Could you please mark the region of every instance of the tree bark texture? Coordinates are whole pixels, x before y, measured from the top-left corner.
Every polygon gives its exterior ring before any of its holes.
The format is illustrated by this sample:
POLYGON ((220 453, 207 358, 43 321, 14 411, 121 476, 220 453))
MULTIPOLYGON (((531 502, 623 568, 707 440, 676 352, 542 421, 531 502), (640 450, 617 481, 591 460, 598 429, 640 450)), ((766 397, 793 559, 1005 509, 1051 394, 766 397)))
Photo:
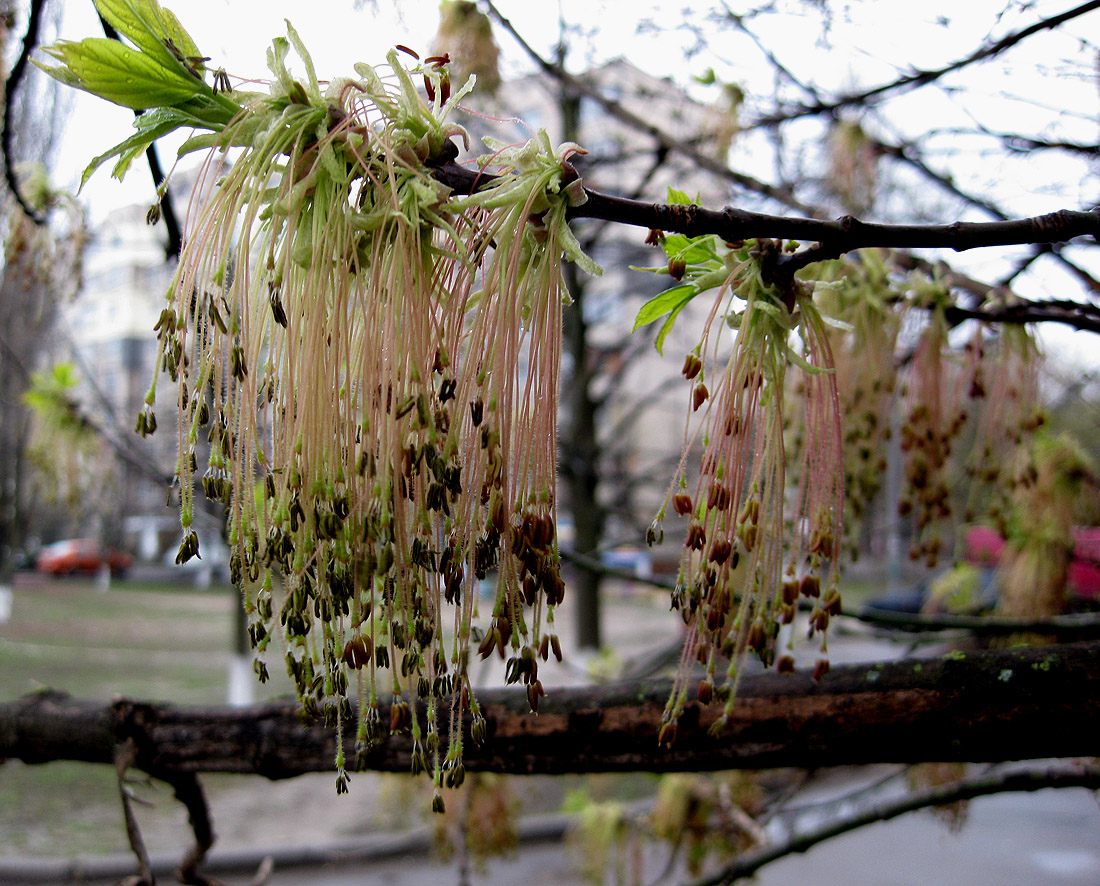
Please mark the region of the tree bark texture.
MULTIPOLYGON (((930 761, 997 761, 1097 755, 1100 730, 1100 642, 989 652, 953 653, 941 658, 838 667, 816 684, 808 673, 746 675, 733 714, 721 736, 709 734, 721 710, 687 703, 673 747, 660 747, 657 740, 669 682, 552 690, 532 715, 524 692, 511 689, 487 690, 478 695, 488 726, 488 740, 481 748, 467 739, 464 752, 466 770, 522 774, 623 771, 684 771, 930 761)), ((122 700, 111 703, 83 701, 48 692, 0 705, 0 757, 36 763, 60 760, 113 763, 117 746, 130 739, 137 746, 134 765, 154 775, 214 772, 252 773, 275 779, 334 769, 335 731, 319 723, 302 723, 292 701, 244 709, 198 708, 122 700)), ((384 771, 408 770, 412 743, 408 734, 391 735, 364 755, 362 768, 384 771)), ((347 755, 356 758, 349 738, 347 755)))

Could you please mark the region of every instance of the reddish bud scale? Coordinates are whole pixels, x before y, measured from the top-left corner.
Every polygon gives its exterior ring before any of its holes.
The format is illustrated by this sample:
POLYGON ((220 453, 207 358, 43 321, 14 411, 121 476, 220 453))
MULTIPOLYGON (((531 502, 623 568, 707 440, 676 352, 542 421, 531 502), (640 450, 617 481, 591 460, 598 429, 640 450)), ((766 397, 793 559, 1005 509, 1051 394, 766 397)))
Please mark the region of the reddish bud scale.
POLYGON ((777 672, 787 674, 795 672, 795 662, 793 657, 789 654, 780 655, 776 665, 777 672))
POLYGON ((677 723, 674 721, 664 723, 660 728, 658 735, 658 744, 670 748, 675 741, 678 733, 677 723))
POLYGON ((545 696, 545 692, 540 681, 536 680, 527 686, 527 696, 532 711, 536 713, 538 712, 539 699, 545 696))
POLYGON ((693 391, 693 411, 697 411, 709 397, 709 392, 705 384, 701 383, 696 385, 693 391))
POLYGON ((713 543, 709 556, 709 561, 720 565, 725 563, 729 558, 732 552, 732 546, 728 539, 720 538, 713 543))
POLYGON ((766 643, 766 633, 763 624, 757 620, 751 625, 748 636, 747 641, 749 648, 755 652, 760 653, 764 650, 766 643))
POLYGON ((685 516, 691 513, 693 509, 693 504, 690 496, 685 493, 679 493, 673 496, 673 504, 675 512, 680 516, 685 516))
POLYGON ((702 360, 695 353, 688 353, 685 357, 682 373, 686 379, 691 380, 695 379, 703 367, 702 360))
POLYGON ((396 700, 391 704, 390 713, 390 729, 391 733, 398 733, 408 728, 411 722, 411 711, 407 702, 400 700, 396 700))
POLYGON ((358 636, 348 641, 343 651, 343 660, 348 667, 358 670, 368 665, 373 657, 373 640, 367 636, 358 636))

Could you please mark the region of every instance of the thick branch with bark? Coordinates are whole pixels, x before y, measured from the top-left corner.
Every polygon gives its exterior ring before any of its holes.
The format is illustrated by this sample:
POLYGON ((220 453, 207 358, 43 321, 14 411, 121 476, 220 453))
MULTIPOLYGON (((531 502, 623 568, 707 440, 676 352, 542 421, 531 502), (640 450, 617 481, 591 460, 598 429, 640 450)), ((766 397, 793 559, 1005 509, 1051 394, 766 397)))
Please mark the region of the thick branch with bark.
MULTIPOLYGON (((658 747, 657 738, 670 685, 667 681, 594 688, 553 690, 541 703, 538 716, 529 712, 525 693, 509 689, 483 691, 479 698, 488 726, 488 740, 481 748, 467 740, 463 758, 467 770, 523 774, 625 771, 700 771, 736 768, 815 767, 861 763, 939 761, 1001 761, 1095 754, 1095 735, 1100 728, 1100 642, 950 655, 940 658, 838 667, 816 684, 808 673, 746 675, 732 717, 718 736, 711 734, 721 711, 689 701, 679 724, 678 738, 671 748, 658 747)), ((118 747, 130 739, 136 748, 134 765, 159 777, 175 773, 231 772, 257 774, 275 779, 334 769, 335 732, 318 723, 302 723, 292 702, 245 709, 191 708, 140 702, 95 703, 47 693, 0 705, 0 756, 36 763, 61 759, 112 764, 118 747)), ((371 770, 406 771, 413 746, 408 733, 389 737, 364 755, 360 766, 371 770)), ((345 752, 354 760, 351 738, 345 752)))
MULTIPOLYGON (((778 253, 769 272, 778 282, 789 281, 798 270, 816 262, 834 259, 856 249, 886 246, 893 249, 948 248, 956 251, 999 246, 1062 243, 1081 236, 1100 240, 1100 209, 1089 211, 1061 210, 1035 217, 978 223, 955 222, 950 224, 877 224, 846 216, 833 221, 766 214, 728 207, 718 211, 695 205, 661 204, 585 190, 588 200, 570 210, 570 218, 586 218, 695 236, 714 234, 729 242, 753 238, 771 238, 809 242, 815 244, 794 253, 778 253)), ((1032 302, 1019 299, 1006 308, 990 310, 951 308, 959 321, 972 318, 995 323, 1057 322, 1088 331, 1100 332, 1100 312, 1094 305, 1065 301, 1032 302)), ((494 177, 448 161, 432 169, 435 177, 459 193, 470 193, 489 184, 494 177)), ((911 257, 906 263, 914 268, 923 264, 911 257)), ((994 288, 983 285, 986 294, 994 288)))
MULTIPOLYGON (((690 236, 714 234, 729 242, 753 238, 776 238, 820 243, 831 255, 816 256, 815 260, 869 247, 916 248, 945 248, 961 251, 983 247, 1063 242, 1078 237, 1090 236, 1100 239, 1100 210, 1088 211, 1061 210, 1030 218, 977 223, 957 222, 949 224, 878 224, 847 216, 833 220, 772 215, 729 207, 717 211, 696 205, 661 204, 626 198, 586 189, 587 201, 571 209, 569 217, 600 219, 643 228, 677 232, 690 236)), ((433 169, 436 178, 461 193, 470 193, 492 181, 493 177, 450 162, 433 169)))

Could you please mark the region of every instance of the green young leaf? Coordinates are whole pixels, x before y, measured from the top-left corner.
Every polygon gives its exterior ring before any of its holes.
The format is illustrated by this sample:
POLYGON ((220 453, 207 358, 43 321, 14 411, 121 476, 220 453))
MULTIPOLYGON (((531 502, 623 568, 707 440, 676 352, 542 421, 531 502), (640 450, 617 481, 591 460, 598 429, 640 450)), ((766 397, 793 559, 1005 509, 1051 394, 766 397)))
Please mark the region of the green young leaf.
POLYGON ((671 205, 690 205, 694 203, 699 203, 698 199, 693 200, 684 192, 669 187, 668 194, 667 203, 671 205))
POLYGON ((720 259, 717 247, 717 238, 713 235, 707 235, 693 238, 678 234, 669 234, 665 236, 662 246, 665 252, 670 258, 682 259, 689 265, 720 259))
POLYGON ((201 54, 190 35, 182 26, 174 14, 162 8, 156 0, 96 0, 96 7, 105 20, 143 52, 170 70, 191 76, 190 67, 201 68, 201 54))
POLYGON ((632 332, 658 319, 671 311, 675 310, 692 299, 697 293, 696 286, 689 284, 680 284, 662 292, 645 303, 638 312, 632 332))
POLYGON ((672 328, 679 313, 700 291, 697 287, 691 284, 680 284, 659 294, 645 303, 639 311, 632 331, 634 331, 668 314, 667 318, 655 341, 656 348, 661 354, 665 339, 672 328))
POLYGON ((129 137, 93 159, 84 170, 80 184, 81 188, 95 171, 106 161, 116 156, 120 158, 112 171, 112 175, 121 181, 133 160, 141 156, 155 140, 181 127, 198 127, 205 126, 203 122, 187 112, 171 108, 161 108, 141 114, 135 121, 135 127, 138 131, 129 137))
POLYGON ((44 51, 62 62, 68 70, 39 65, 44 71, 67 85, 74 86, 119 105, 136 110, 183 103, 200 92, 203 84, 181 70, 173 71, 136 49, 106 38, 88 38, 79 42, 61 41, 44 51))
POLYGON ((576 238, 568 224, 562 221, 559 228, 560 244, 566 257, 587 273, 593 276, 600 276, 603 272, 603 268, 584 252, 579 242, 576 238))
POLYGON ((113 169, 112 174, 115 178, 122 179, 134 159, 144 153, 155 139, 172 131, 176 126, 169 125, 160 129, 136 133, 103 153, 93 158, 85 168, 81 176, 80 185, 80 190, 94 172, 106 161, 116 156, 120 158, 113 169))
POLYGON ((675 307, 675 308, 669 315, 662 327, 655 341, 655 346, 658 353, 663 355, 663 346, 665 339, 672 329, 679 313, 691 300, 689 297, 675 307))
POLYGON ((198 70, 204 70, 205 58, 189 34, 172 11, 164 8, 160 8, 161 20, 164 33, 188 63, 198 70))

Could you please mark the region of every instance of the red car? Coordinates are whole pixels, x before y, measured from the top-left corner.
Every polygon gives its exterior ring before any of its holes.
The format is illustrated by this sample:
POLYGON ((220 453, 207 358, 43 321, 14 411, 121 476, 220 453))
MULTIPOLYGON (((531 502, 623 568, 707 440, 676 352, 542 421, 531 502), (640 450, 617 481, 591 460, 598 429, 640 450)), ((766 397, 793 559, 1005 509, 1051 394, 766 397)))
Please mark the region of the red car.
POLYGON ((122 576, 133 563, 133 557, 125 552, 102 548, 94 539, 72 539, 55 542, 42 548, 36 559, 36 568, 39 572, 57 576, 79 574, 93 575, 99 571, 103 565, 107 565, 112 575, 122 576))

